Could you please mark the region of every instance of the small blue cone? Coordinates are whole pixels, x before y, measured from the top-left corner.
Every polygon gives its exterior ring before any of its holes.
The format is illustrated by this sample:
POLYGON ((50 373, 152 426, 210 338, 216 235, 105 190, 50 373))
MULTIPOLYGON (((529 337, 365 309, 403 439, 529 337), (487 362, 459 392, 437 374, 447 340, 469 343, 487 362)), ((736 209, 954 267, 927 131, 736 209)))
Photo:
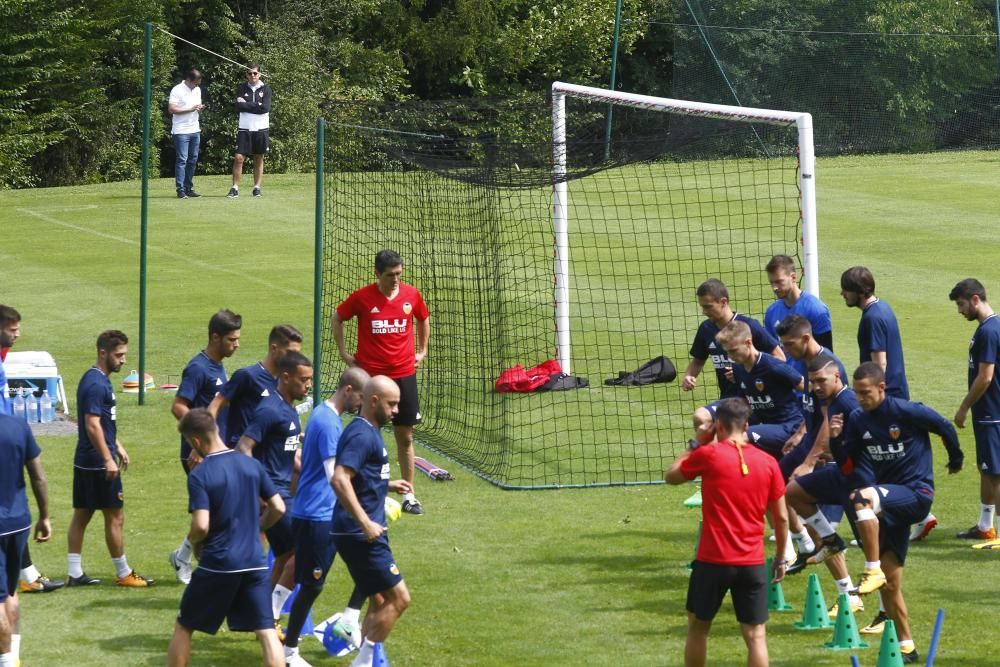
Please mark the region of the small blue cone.
POLYGON ((349 642, 339 637, 333 633, 332 623, 328 623, 323 635, 322 643, 324 647, 331 656, 338 657, 342 657, 348 655, 351 651, 351 646, 349 642))
POLYGON ((383 643, 379 642, 374 644, 373 659, 373 667, 390 667, 390 665, 383 643))

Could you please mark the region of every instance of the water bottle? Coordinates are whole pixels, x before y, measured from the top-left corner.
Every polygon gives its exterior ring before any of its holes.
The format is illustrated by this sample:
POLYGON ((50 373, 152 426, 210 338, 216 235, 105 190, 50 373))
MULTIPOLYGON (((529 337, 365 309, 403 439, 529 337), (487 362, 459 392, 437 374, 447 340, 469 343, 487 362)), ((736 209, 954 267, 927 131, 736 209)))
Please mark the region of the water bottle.
POLYGON ((26 416, 26 420, 30 423, 35 423, 39 422, 39 406, 38 399, 35 397, 34 390, 29 388, 27 391, 27 397, 25 402, 26 416))
POLYGON ((40 421, 43 423, 49 423, 54 421, 54 405, 46 389, 43 392, 39 402, 40 410, 40 421))
POLYGON ((22 389, 19 388, 13 403, 14 409, 14 417, 25 421, 27 420, 26 413, 26 407, 25 400, 22 393, 22 389))
POLYGON ((294 407, 300 416, 305 414, 312 410, 314 403, 311 395, 294 407))

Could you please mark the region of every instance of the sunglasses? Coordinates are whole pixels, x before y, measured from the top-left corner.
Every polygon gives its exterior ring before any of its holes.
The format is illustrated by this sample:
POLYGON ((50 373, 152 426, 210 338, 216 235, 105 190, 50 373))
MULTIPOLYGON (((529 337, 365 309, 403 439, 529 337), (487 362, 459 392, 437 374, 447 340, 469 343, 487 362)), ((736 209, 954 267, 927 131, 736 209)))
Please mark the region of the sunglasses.
POLYGON ((252 71, 246 73, 249 76, 260 76, 260 72, 252 71))

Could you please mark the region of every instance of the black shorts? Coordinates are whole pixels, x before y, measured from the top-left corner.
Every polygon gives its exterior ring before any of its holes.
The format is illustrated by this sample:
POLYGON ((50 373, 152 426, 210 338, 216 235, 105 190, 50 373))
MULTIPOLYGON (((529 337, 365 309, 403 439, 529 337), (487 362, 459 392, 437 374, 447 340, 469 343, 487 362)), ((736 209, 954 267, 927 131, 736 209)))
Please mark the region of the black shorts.
POLYGON ((383 534, 373 542, 351 535, 334 535, 334 539, 336 550, 348 568, 358 592, 366 597, 392 589, 404 579, 394 561, 387 535, 383 534))
POLYGON ((420 413, 416 379, 416 375, 414 374, 402 378, 394 379, 400 390, 400 400, 396 417, 392 421, 393 425, 400 426, 412 426, 421 423, 422 418, 420 413))
POLYGON ((252 131, 239 128, 236 139, 235 153, 246 156, 251 155, 263 155, 268 152, 269 142, 269 134, 267 129, 252 131))
POLYGON ((120 474, 111 480, 107 480, 105 476, 105 470, 89 470, 74 467, 73 488, 73 509, 97 510, 110 509, 119 509, 123 507, 123 487, 120 474))
POLYGON ((0 537, 0 603, 17 593, 19 589, 19 581, 23 551, 27 546, 30 528, 8 534, 0 537))
POLYGON ((184 627, 214 635, 225 619, 231 631, 254 631, 275 627, 271 608, 269 575, 268 570, 262 569, 233 573, 210 572, 198 567, 192 574, 191 581, 184 591, 177 620, 184 627))
POLYGON ((689 581, 686 608, 701 621, 712 621, 720 608, 727 591, 730 591, 737 620, 742 624, 757 625, 765 623, 769 617, 767 604, 768 592, 768 577, 765 565, 732 566, 709 563, 695 560, 689 581))
POLYGON ((295 543, 292 527, 292 521, 290 513, 292 507, 293 499, 282 496, 286 506, 286 511, 277 522, 265 531, 266 536, 271 550, 276 558, 294 551, 295 543))

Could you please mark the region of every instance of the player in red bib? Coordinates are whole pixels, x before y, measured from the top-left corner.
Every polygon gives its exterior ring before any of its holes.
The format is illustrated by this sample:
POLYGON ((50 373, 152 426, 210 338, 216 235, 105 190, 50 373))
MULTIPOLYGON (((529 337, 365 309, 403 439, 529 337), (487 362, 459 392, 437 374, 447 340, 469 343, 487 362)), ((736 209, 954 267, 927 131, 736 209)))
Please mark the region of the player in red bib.
MULTIPOLYGON (((403 258, 396 252, 388 249, 377 252, 375 259, 375 282, 353 292, 336 310, 331 318, 331 329, 341 357, 348 365, 358 365, 372 376, 384 375, 394 380, 400 389, 399 411, 393 422, 398 451, 398 461, 402 477, 413 487, 414 476, 413 427, 421 421, 416 381, 416 370, 426 356, 430 333, 429 312, 418 289, 402 282, 403 258), (358 321, 358 351, 352 356, 346 348, 342 323, 356 317, 358 321)), ((418 515, 424 514, 424 510, 412 491, 404 496, 403 511, 418 515)))
POLYGON ((684 663, 686 667, 704 667, 707 659, 707 641, 712 622, 725 596, 729 591, 748 651, 748 667, 766 667, 768 660, 766 637, 768 579, 777 582, 784 577, 786 564, 780 556, 775 558, 772 573, 765 572, 764 513, 771 515, 777 541, 777 553, 782 554, 788 538, 788 517, 784 499, 785 487, 781 472, 774 458, 747 442, 746 430, 751 408, 743 398, 728 398, 718 402, 715 423, 715 441, 682 455, 665 473, 667 484, 681 484, 700 476, 702 480, 703 526, 689 584, 687 601, 688 629, 684 663))

